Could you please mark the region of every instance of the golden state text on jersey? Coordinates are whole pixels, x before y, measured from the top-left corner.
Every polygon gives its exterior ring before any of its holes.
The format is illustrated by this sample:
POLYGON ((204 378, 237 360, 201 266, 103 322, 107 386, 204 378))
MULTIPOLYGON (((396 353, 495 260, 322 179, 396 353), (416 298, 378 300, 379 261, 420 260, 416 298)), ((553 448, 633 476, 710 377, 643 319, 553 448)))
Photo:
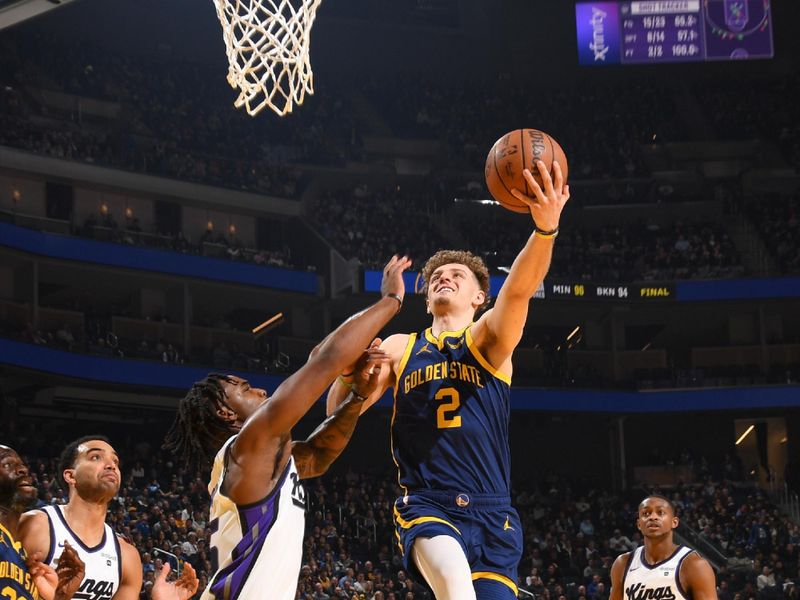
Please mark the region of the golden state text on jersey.
POLYGON ((411 334, 398 367, 392 423, 392 453, 399 470, 399 482, 405 491, 426 489, 449 490, 479 494, 509 495, 510 491, 510 455, 508 439, 508 427, 510 411, 510 377, 494 369, 476 348, 472 338, 470 327, 456 332, 444 332, 435 338, 430 329, 420 334, 411 334))
POLYGON ((39 600, 39 593, 26 566, 26 554, 20 543, 14 540, 6 528, 0 525, 0 598, 12 600, 39 600))

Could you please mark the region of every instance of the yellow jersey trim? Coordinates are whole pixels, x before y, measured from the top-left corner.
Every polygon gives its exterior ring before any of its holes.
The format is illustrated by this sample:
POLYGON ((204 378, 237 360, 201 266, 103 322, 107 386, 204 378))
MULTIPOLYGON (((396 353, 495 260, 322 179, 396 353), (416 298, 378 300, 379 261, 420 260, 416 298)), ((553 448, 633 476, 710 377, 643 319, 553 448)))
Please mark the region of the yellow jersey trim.
MULTIPOLYGON (((407 344, 397 368, 395 375, 397 383, 398 381, 399 383, 401 375, 405 368, 409 359, 417 337, 417 333, 410 333, 407 344)), ((397 391, 397 387, 396 385, 394 394, 396 397, 397 391)))
POLYGON ((424 334, 427 341, 435 344, 440 351, 443 348, 446 338, 451 337, 459 337, 474 323, 470 323, 467 327, 454 331, 444 331, 439 333, 438 337, 433 335, 432 331, 432 327, 425 330, 424 334))
POLYGON ((461 536, 460 530, 451 523, 438 517, 429 516, 416 518, 406 522, 400 515, 395 505, 393 508, 394 516, 399 526, 404 529, 408 529, 416 525, 428 522, 436 522, 444 524, 448 526, 461 536))
POLYGON ((397 402, 396 398, 398 393, 400 377, 406 366, 417 337, 417 333, 411 333, 405 349, 398 366, 396 373, 396 381, 394 389, 393 398, 392 416, 390 423, 390 448, 392 459, 397 469, 397 478, 399 487, 403 490, 403 494, 407 495, 407 488, 401 484, 401 473, 400 466, 395 455, 393 435, 393 431, 397 408, 397 402))
MULTIPOLYGON (((9 532, 7 528, 0 523, 0 529, 8 538, 11 542, 13 548, 17 553, 21 554, 22 548, 22 544, 15 539, 13 535, 9 532)), ((25 560, 25 555, 21 557, 25 560)))
POLYGON ((497 573, 480 571, 481 572, 473 572, 471 576, 472 580, 474 581, 478 579, 490 579, 504 584, 510 588, 514 592, 515 596, 519 594, 517 586, 512 580, 505 576, 497 573))
POLYGON ((482 355, 475 344, 471 334, 471 329, 468 327, 465 332, 465 336, 468 349, 482 367, 492 374, 493 376, 511 386, 511 377, 507 374, 501 372, 491 365, 482 355))

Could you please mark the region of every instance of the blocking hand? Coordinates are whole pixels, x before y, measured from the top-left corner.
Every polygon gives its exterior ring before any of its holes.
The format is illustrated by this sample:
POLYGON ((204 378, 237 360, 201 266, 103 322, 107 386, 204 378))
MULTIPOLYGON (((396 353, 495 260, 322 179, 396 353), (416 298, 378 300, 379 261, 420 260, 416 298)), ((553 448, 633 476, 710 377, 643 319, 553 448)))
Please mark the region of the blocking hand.
POLYGON ((405 292, 405 285, 403 279, 403 272, 411 266, 412 262, 407 256, 399 257, 396 254, 387 264, 383 271, 383 276, 381 286, 381 295, 384 297, 390 294, 396 294, 402 302, 405 292))

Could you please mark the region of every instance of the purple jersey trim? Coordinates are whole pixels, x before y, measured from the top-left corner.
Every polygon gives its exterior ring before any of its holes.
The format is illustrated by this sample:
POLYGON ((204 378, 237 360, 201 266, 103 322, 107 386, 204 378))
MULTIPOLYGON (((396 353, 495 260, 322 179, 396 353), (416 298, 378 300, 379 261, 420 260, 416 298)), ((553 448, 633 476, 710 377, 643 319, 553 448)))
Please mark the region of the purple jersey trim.
POLYGON ((273 491, 262 501, 239 508, 239 516, 242 529, 242 538, 231 552, 231 563, 216 573, 209 587, 210 592, 219 600, 236 600, 239 596, 277 518, 282 488, 290 470, 291 459, 287 464, 280 478, 273 491))

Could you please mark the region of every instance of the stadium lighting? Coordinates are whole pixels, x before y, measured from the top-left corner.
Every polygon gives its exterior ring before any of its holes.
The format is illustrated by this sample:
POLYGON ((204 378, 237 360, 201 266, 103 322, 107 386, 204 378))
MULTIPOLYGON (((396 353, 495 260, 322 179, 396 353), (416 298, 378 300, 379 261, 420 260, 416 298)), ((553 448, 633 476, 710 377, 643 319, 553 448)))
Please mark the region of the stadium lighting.
POLYGON ((743 433, 735 443, 736 446, 740 445, 747 436, 751 433, 755 426, 754 425, 750 425, 747 430, 743 433))
POLYGON ((580 329, 580 325, 576 326, 574 330, 567 336, 566 340, 568 341, 572 339, 578 332, 580 329))
POLYGON ((491 199, 478 199, 458 198, 454 198, 453 201, 455 203, 470 203, 484 205, 499 205, 499 202, 491 199))
POLYGON ((282 312, 279 312, 273 316, 251 330, 254 335, 258 335, 265 332, 269 327, 277 322, 282 321, 283 317, 284 316, 282 312))

